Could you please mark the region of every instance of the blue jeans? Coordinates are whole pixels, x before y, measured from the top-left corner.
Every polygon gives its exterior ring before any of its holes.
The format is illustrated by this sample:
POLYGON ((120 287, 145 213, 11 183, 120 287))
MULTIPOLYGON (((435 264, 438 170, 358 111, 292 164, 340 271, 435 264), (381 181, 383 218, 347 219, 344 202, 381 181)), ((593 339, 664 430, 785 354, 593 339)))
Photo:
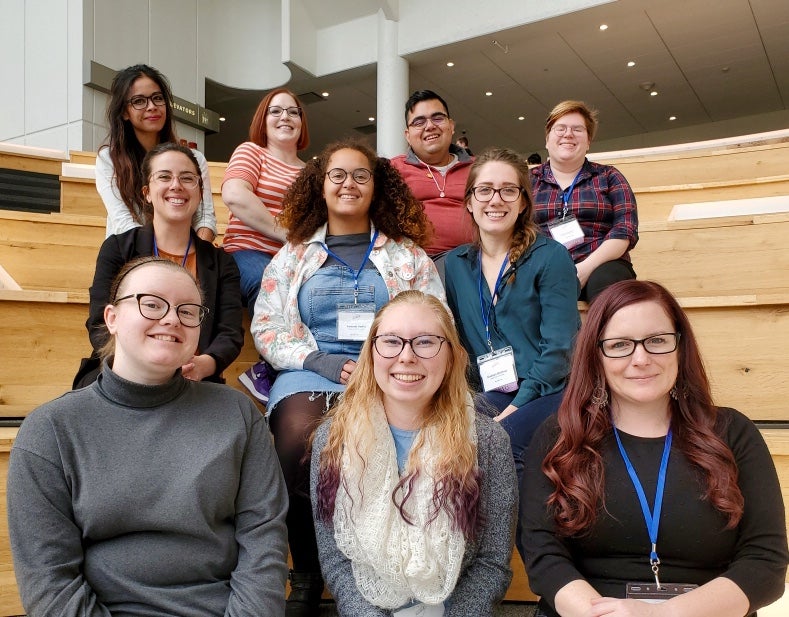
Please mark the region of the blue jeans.
POLYGON ((242 299, 249 312, 252 319, 255 304, 260 288, 263 273, 267 265, 271 262, 272 258, 270 254, 261 251, 253 250, 243 250, 229 253, 234 259, 240 272, 240 279, 242 299))

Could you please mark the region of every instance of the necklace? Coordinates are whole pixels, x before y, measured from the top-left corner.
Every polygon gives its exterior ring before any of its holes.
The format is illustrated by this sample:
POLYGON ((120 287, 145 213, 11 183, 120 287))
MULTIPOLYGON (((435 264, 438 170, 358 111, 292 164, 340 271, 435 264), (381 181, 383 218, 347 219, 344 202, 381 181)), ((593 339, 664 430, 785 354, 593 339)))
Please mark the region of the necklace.
POLYGON ((427 176, 432 179, 439 193, 439 197, 443 198, 446 196, 445 191, 447 183, 447 174, 449 169, 454 161, 454 158, 451 159, 449 164, 444 168, 446 172, 442 174, 439 167, 437 167, 435 172, 432 167, 417 157, 417 158, 427 169, 427 176), (443 186, 440 186, 435 176, 437 173, 443 177, 443 186))

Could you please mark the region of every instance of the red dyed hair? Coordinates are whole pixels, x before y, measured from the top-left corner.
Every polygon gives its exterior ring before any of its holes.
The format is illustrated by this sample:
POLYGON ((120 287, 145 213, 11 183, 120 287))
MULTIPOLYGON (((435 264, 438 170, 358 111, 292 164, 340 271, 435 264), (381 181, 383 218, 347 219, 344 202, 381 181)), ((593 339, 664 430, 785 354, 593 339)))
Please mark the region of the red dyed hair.
POLYGON ((272 99, 277 95, 283 93, 291 96, 302 111, 301 116, 301 129, 297 146, 298 151, 306 149, 309 144, 309 134, 306 114, 303 106, 296 95, 291 91, 285 88, 278 88, 269 92, 261 101, 256 110, 249 128, 249 140, 262 147, 266 147, 267 143, 266 120, 268 113, 268 109, 271 104, 272 99))
POLYGON ((565 536, 580 535, 590 530, 603 503, 605 481, 601 447, 603 440, 612 433, 610 410, 591 403, 591 397, 596 384, 606 384, 598 342, 613 315, 626 306, 651 301, 661 306, 673 322, 676 331, 680 333, 678 352, 677 400, 671 400, 671 423, 675 446, 698 469, 705 485, 703 497, 728 518, 728 528, 734 528, 742 517, 744 500, 737 482, 737 468, 732 452, 720 436, 722 429, 717 408, 713 404, 709 383, 695 338, 686 315, 672 295, 662 285, 647 281, 628 280, 611 285, 591 303, 587 317, 578 335, 568 384, 557 416, 560 432, 557 441, 543 461, 542 469, 555 487, 547 502, 553 513, 558 533, 565 536))

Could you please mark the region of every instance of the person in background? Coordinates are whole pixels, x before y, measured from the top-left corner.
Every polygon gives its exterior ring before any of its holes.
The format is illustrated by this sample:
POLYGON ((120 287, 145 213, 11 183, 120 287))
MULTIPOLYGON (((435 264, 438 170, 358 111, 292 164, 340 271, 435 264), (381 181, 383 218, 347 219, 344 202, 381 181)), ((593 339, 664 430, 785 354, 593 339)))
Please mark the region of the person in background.
MULTIPOLYGON (((140 63, 121 70, 114 76, 110 90, 110 99, 107 109, 107 120, 109 127, 108 143, 99 149, 95 163, 96 186, 107 211, 106 236, 122 233, 149 222, 151 212, 143 198, 142 189, 147 180, 141 173, 142 162, 147 152, 160 143, 169 142, 178 143, 173 124, 172 92, 168 81, 160 71, 140 63)), ((208 168, 205 158, 199 151, 193 149, 202 179, 202 200, 193 216, 192 225, 201 239, 211 242, 215 238, 217 229, 208 168)))
POLYGON ((237 358, 243 345, 242 309, 238 270, 232 258, 210 242, 200 239, 191 227, 194 212, 199 208, 202 183, 197 160, 192 150, 172 142, 165 142, 151 149, 142 161, 141 172, 145 182, 141 193, 153 213, 151 223, 106 238, 97 257, 95 274, 90 290, 89 316, 85 324, 93 349, 91 357, 83 360, 74 382, 74 388, 84 387, 95 380, 101 369, 100 351, 106 342, 107 332, 104 323, 104 307, 110 302, 112 281, 127 262, 137 257, 154 255, 168 259, 186 268, 201 284, 209 310, 200 330, 198 351, 182 368, 182 374, 187 380, 224 382, 222 372, 237 358))
POLYGON ((452 142, 455 126, 450 116, 447 104, 438 94, 429 90, 418 90, 411 95, 405 105, 405 136, 410 148, 406 154, 394 157, 391 161, 415 196, 423 205, 428 218, 434 224, 435 232, 433 240, 424 248, 428 255, 436 261, 439 272, 443 274, 443 256, 450 250, 472 240, 472 229, 465 215, 463 193, 472 159, 465 151, 452 142))
POLYGON ((459 137, 455 143, 460 148, 464 149, 469 156, 473 156, 473 154, 469 147, 469 139, 464 135, 459 137))
POLYGON ((569 617, 599 615, 638 617, 743 617, 782 596, 789 555, 781 490, 771 455, 757 427, 739 411, 714 405, 698 346, 687 316, 667 290, 656 283, 630 280, 612 284, 592 302, 577 341, 570 377, 558 414, 545 421, 532 442, 524 475, 521 523, 530 586, 540 597, 541 615, 569 617), (658 604, 647 603, 649 597, 665 601, 658 604))
MULTIPOLYGON (((223 240, 223 247, 234 259, 240 271, 242 296, 251 318, 264 270, 286 239, 286 230, 277 224, 276 218, 282 210, 282 199, 296 177, 305 166, 297 154, 309 146, 309 132, 303 107, 294 93, 284 88, 271 90, 259 103, 249 129, 249 140, 236 148, 228 164, 222 184, 222 197, 230 212, 229 222, 223 240)), ((262 403, 267 404, 274 373, 265 362, 259 362, 239 376, 239 381, 262 403)))
POLYGON ((465 376, 468 360, 447 310, 437 298, 414 290, 400 293, 378 312, 342 399, 315 433, 312 452, 311 489, 321 566, 340 615, 351 617, 377 617, 387 615, 428 615, 492 617, 494 605, 504 596, 511 578, 510 561, 517 500, 516 478, 505 432, 496 423, 475 411, 465 376))
POLYGON ((536 166, 542 164, 542 158, 540 154, 536 152, 530 154, 527 159, 527 163, 529 167, 536 166))
POLYGON ((531 170, 536 221, 545 232, 567 247, 576 265, 577 275, 581 285, 580 299, 590 301, 611 283, 636 277, 629 254, 638 241, 638 222, 635 196, 626 179, 616 168, 587 161, 586 155, 595 136, 598 125, 597 113, 582 102, 568 100, 560 103, 550 112, 545 125, 546 142, 549 158, 547 162, 531 170))
POLYGON ((269 422, 291 499, 287 519, 293 568, 288 606, 288 617, 316 617, 323 588, 309 495, 309 465, 305 458, 309 437, 340 391, 344 391, 376 311, 403 290, 417 289, 444 298, 443 288, 433 263, 420 247, 429 237, 430 225, 422 208, 391 164, 361 142, 349 141, 329 145, 320 155, 309 161, 286 195, 279 221, 288 231, 288 242, 266 268, 255 308, 251 330, 257 350, 279 372, 269 395, 269 422))
POLYGON ((288 504, 285 486, 263 418, 249 398, 227 386, 185 379, 181 369, 196 354, 201 324, 209 312, 194 277, 179 265, 163 258, 143 257, 129 263, 116 276, 103 315, 111 337, 103 352, 102 374, 88 387, 67 393, 31 412, 22 424, 10 455, 7 490, 8 525, 15 572, 24 610, 31 616, 106 617, 113 615, 136 617, 183 615, 206 617, 284 615, 287 547, 285 521, 288 504))

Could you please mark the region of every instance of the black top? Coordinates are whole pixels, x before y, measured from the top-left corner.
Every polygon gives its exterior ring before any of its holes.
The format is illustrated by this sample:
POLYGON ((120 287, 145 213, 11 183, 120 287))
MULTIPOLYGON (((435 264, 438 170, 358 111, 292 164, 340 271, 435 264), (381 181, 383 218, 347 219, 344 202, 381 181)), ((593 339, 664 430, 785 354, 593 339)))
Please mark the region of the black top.
MULTIPOLYGON (((745 499, 745 509, 738 527, 725 530, 726 518, 708 502, 701 499, 703 487, 699 472, 673 444, 668 467, 657 546, 661 582, 704 584, 721 575, 731 580, 748 596, 751 612, 782 596, 789 553, 787 549, 786 524, 780 486, 772 459, 760 432, 749 419, 734 409, 720 408, 719 434, 732 451, 739 471, 738 483, 745 499)), ((527 457, 521 503, 522 539, 530 585, 533 591, 544 598, 541 604, 548 615, 557 615, 550 607, 558 590, 573 580, 584 579, 605 597, 624 597, 627 582, 654 582, 649 561, 650 542, 639 501, 612 433, 601 445, 605 477, 605 507, 601 508, 591 532, 582 537, 560 538, 554 534, 554 523, 544 504, 554 488, 541 469, 542 461, 559 434, 556 416, 550 416, 536 433, 527 457)), ((640 438, 620 432, 623 445, 636 470, 652 510, 664 438, 640 438)))

